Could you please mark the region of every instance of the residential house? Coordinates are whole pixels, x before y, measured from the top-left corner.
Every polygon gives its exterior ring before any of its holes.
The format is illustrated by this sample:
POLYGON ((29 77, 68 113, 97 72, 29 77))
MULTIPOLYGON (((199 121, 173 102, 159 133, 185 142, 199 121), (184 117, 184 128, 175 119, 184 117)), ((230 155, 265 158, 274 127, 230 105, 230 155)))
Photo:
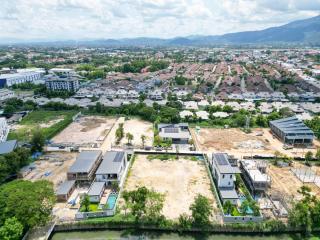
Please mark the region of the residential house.
POLYGON ((177 144, 188 144, 189 140, 191 137, 188 127, 188 123, 181 123, 177 124, 159 124, 158 127, 159 135, 162 139, 167 140, 172 140, 172 143, 177 144))
POLYGON ((227 202, 225 201, 230 201, 232 204, 237 205, 239 198, 237 193, 235 189, 235 185, 234 183, 236 179, 236 172, 235 168, 231 165, 228 159, 228 155, 225 153, 214 153, 216 154, 212 154, 212 158, 209 162, 211 169, 212 175, 218 189, 219 195, 223 203, 227 202))
POLYGON ((124 173, 127 165, 127 154, 123 151, 109 151, 104 155, 103 160, 100 165, 96 172, 96 181, 101 182, 105 182, 107 186, 108 185, 112 185, 114 182, 120 185, 124 173))
POLYGON ((250 190, 253 194, 264 192, 270 187, 271 183, 271 177, 266 174, 266 171, 267 165, 265 161, 258 161, 249 159, 247 160, 241 160, 240 163, 240 168, 243 174, 245 182, 246 182, 250 190))
POLYGON ((70 180, 75 180, 81 183, 89 183, 93 181, 94 180, 95 172, 99 165, 102 159, 102 151, 98 150, 90 150, 86 151, 82 151, 78 156, 75 162, 69 169, 67 173, 67 179, 70 180))

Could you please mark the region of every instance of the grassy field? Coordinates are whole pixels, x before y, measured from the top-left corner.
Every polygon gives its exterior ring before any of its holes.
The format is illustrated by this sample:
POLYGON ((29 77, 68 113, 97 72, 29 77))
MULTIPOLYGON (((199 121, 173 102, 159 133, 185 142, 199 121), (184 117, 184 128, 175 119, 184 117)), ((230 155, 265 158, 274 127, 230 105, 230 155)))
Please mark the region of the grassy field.
POLYGON ((16 139, 20 141, 29 141, 33 133, 36 129, 40 129, 44 135, 46 139, 50 139, 61 131, 72 122, 72 117, 78 112, 74 111, 45 111, 39 110, 41 111, 34 111, 30 113, 18 124, 11 130, 9 134, 8 139, 16 139))

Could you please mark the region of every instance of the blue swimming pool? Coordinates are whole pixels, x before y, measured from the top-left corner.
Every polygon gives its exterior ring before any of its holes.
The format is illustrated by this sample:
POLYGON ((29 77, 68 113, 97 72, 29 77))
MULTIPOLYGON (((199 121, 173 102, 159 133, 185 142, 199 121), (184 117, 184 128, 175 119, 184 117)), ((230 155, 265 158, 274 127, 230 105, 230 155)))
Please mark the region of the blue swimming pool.
POLYGON ((117 198, 117 194, 113 193, 110 193, 107 200, 106 205, 107 203, 107 209, 114 209, 116 202, 117 198))

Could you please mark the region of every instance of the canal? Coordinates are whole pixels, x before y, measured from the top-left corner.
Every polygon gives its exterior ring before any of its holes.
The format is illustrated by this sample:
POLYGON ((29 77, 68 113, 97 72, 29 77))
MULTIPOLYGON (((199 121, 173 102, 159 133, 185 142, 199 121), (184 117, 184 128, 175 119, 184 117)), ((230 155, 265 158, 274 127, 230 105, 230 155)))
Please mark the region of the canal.
POLYGON ((210 234, 206 235, 197 233, 198 234, 187 234, 169 233, 150 231, 117 231, 108 230, 104 231, 92 231, 70 232, 64 232, 56 233, 52 236, 51 240, 85 240, 89 239, 96 240, 119 240, 117 239, 126 240, 147 240, 151 239, 168 240, 248 240, 292 240, 305 239, 320 240, 320 238, 316 237, 308 238, 303 238, 299 235, 290 235, 286 234, 280 235, 268 235, 264 236, 254 235, 242 235, 210 234))

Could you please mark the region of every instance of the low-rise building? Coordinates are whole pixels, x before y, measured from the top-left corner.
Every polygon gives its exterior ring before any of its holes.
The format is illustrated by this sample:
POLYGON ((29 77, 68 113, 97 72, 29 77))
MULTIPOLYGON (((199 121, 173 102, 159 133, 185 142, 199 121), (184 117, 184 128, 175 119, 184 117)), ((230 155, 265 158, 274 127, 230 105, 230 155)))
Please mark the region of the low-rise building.
POLYGON ((109 151, 104 155, 103 160, 100 165, 96 172, 96 181, 101 182, 105 182, 107 186, 108 185, 112 185, 114 182, 120 185, 125 169, 127 165, 127 155, 125 152, 121 151, 109 151))
POLYGON ((0 88, 6 87, 4 86, 10 87, 13 85, 28 82, 34 83, 42 78, 42 73, 37 71, 28 71, 24 72, 14 73, 5 74, 1 74, 0 77, 0 88))
POLYGON ((191 137, 188 127, 188 123, 180 123, 178 124, 159 124, 158 127, 159 135, 162 139, 166 140, 170 140, 175 144, 188 144, 189 140, 191 137))
POLYGON ((245 181, 250 190, 253 194, 264 192, 270 187, 271 183, 271 177, 266 174, 267 163, 264 161, 257 161, 253 160, 249 159, 251 160, 241 160, 240 163, 240 168, 242 171, 244 178, 245 181))
POLYGON ((269 123, 270 127, 273 133, 283 142, 287 144, 296 145, 312 145, 313 141, 314 137, 315 139, 314 133, 310 128, 306 126, 303 122, 296 117, 292 117, 271 121, 269 123))
POLYGON ((15 140, 8 140, 10 141, 0 142, 0 155, 10 153, 15 150, 18 146, 17 141, 15 140))
POLYGON ((216 154, 212 154, 212 157, 210 161, 209 161, 213 178, 215 182, 218 189, 219 195, 223 203, 227 202, 225 201, 230 201, 232 204, 237 205, 239 198, 237 193, 235 189, 235 185, 234 183, 236 179, 236 175, 235 177, 236 172, 235 168, 231 165, 228 159, 228 155, 225 153, 214 153, 216 154))
POLYGON ((65 202, 69 199, 76 187, 75 180, 69 180, 71 181, 66 181, 61 184, 58 188, 56 192, 57 201, 61 202, 65 202))
POLYGON ((88 194, 90 202, 97 203, 99 203, 104 192, 105 188, 105 182, 93 182, 91 185, 89 190, 87 194, 88 194))
POLYGON ((69 169, 67 173, 67 179, 70 180, 75 180, 79 182, 80 183, 86 183, 91 182, 94 180, 95 172, 99 165, 102 159, 102 151, 98 150, 89 150, 87 151, 82 151, 78 156, 75 162, 69 169))

